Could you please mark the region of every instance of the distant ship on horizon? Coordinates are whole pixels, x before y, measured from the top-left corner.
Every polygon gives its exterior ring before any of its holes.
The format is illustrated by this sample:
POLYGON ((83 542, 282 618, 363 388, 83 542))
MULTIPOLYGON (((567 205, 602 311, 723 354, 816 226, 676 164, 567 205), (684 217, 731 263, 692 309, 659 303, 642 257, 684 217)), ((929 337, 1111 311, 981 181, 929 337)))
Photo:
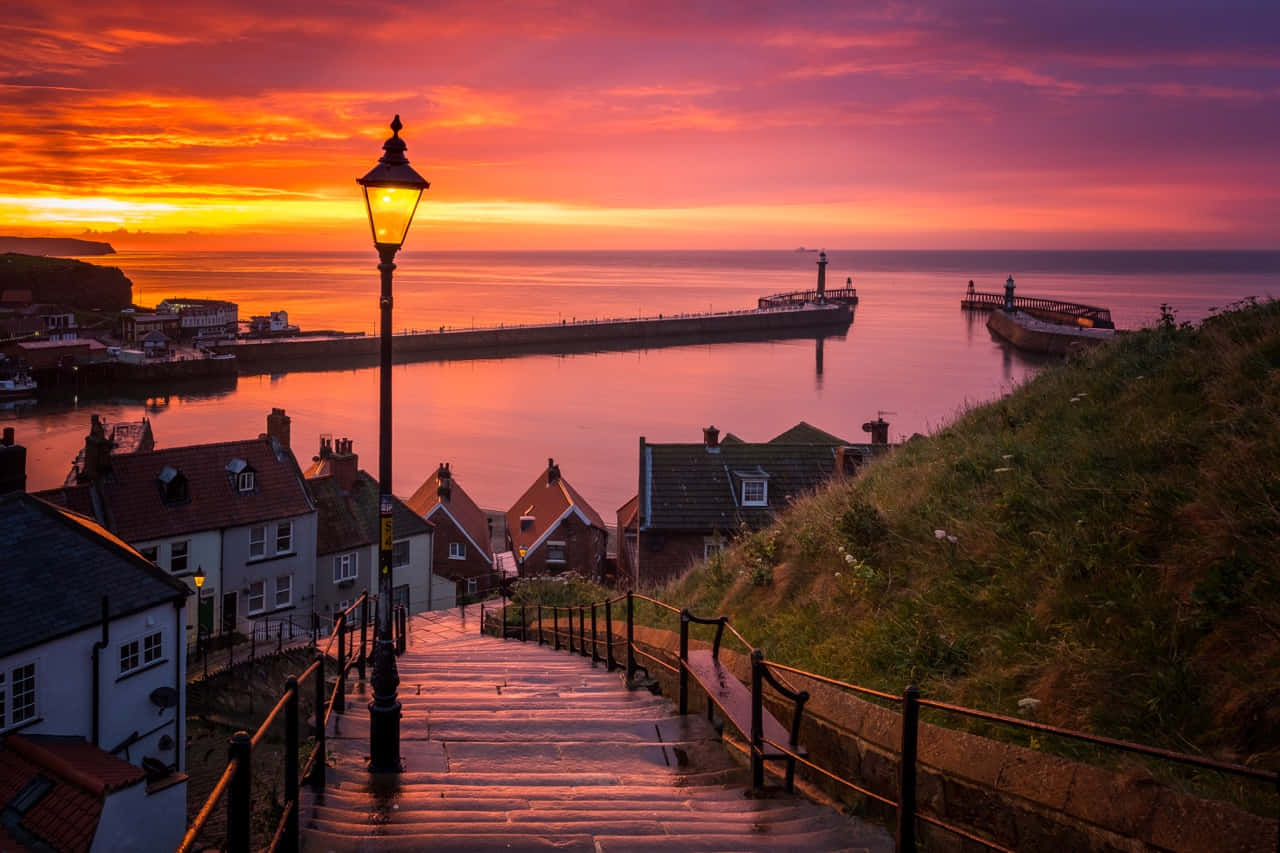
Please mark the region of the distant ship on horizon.
POLYGON ((815 249, 811 249, 801 246, 794 249, 794 252, 799 253, 815 253, 820 250, 815 249))

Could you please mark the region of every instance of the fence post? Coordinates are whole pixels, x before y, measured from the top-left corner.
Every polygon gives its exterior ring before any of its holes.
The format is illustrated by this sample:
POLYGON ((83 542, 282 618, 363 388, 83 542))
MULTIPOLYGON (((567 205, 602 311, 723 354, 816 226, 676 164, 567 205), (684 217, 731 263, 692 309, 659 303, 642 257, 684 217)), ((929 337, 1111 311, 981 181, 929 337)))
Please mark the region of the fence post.
POLYGON ((398 610, 399 639, 398 646, 398 650, 399 654, 404 654, 407 649, 407 608, 401 604, 398 610))
POLYGON ((228 643, 229 658, 228 659, 227 669, 233 668, 235 663, 234 657, 235 645, 235 632, 229 632, 228 643))
POLYGON ((567 607, 568 639, 568 652, 571 654, 575 652, 574 643, 574 634, 573 630, 574 616, 572 605, 567 607))
POLYGON ((537 637, 538 645, 540 646, 544 644, 543 635, 542 604, 537 604, 537 637))
POLYGON ((277 652, 281 653, 283 649, 283 633, 284 623, 282 621, 278 623, 278 635, 277 652))
POLYGON ((586 656, 587 654, 585 643, 586 638, 585 625, 585 605, 579 605, 579 654, 586 656))
POLYGON ((628 591, 626 595, 627 604, 626 621, 627 650, 626 665, 626 682, 629 686, 633 683, 636 667, 634 644, 634 601, 632 592, 628 591))
POLYGON ((228 751, 230 760, 236 762, 229 788, 227 803, 227 853, 250 853, 251 781, 251 761, 252 743, 249 733, 239 730, 231 737, 228 751))
POLYGON ((559 621, 559 606, 553 605, 553 646, 555 651, 560 651, 559 621))
POLYGON ((597 604, 593 602, 591 605, 591 638, 592 642, 591 651, 592 664, 599 662, 601 659, 598 653, 597 622, 597 604))
POLYGON ((526 624, 527 622, 527 605, 520 605, 520 612, 521 617, 520 626, 520 639, 522 643, 527 642, 526 624))
POLYGON ((605 658, 607 671, 612 672, 616 667, 616 662, 613 656, 613 636, 611 599, 606 599, 605 604, 606 657, 605 658))
POLYGON ((299 812, 300 807, 298 769, 299 721, 299 712, 298 681, 296 676, 290 675, 286 682, 287 700, 285 710, 285 724, 284 789, 287 813, 283 841, 283 848, 288 851, 296 851, 298 846, 299 812))
POLYGON ((899 805, 898 809, 897 850, 901 853, 912 853, 916 850, 915 827, 916 805, 916 765, 919 707, 919 690, 913 685, 908 685, 903 693, 901 731, 899 805))
POLYGON ((687 667, 690 612, 686 609, 682 609, 680 615, 680 634, 679 657, 680 661, 679 684, 679 714, 683 716, 688 714, 688 671, 687 667))
POLYGON ((203 674, 205 679, 208 679, 208 657, 210 641, 207 635, 203 647, 203 674))
POLYGON ((345 643, 347 637, 346 624, 346 615, 344 612, 339 619, 337 627, 338 634, 337 643, 338 648, 337 663, 337 690, 333 709, 338 713, 345 713, 346 671, 346 663, 347 657, 345 643))
POLYGON ((483 635, 484 634, 485 612, 485 605, 484 601, 480 601, 480 634, 483 635))
POLYGON ((254 623, 251 629, 251 651, 249 659, 251 663, 256 660, 256 645, 257 623, 254 623))
POLYGON ((368 610, 369 601, 368 594, 368 589, 366 588, 362 597, 361 614, 361 644, 358 667, 359 677, 362 682, 366 680, 367 658, 368 610))
POLYGON ((325 654, 317 652, 316 659, 315 717, 314 736, 315 741, 313 770, 311 782, 315 791, 320 792, 324 790, 326 782, 326 728, 325 724, 326 708, 325 654))
POLYGON ((758 649, 753 649, 751 655, 751 712, 750 757, 753 788, 760 790, 764 785, 762 685, 763 653, 758 649))

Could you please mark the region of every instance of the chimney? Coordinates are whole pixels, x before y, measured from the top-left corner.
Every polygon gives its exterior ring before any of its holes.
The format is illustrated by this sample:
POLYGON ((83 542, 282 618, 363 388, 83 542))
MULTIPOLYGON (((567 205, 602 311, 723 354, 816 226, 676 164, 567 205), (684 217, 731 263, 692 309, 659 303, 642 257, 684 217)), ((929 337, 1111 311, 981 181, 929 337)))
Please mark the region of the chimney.
POLYGON ((553 458, 548 458, 547 479, 547 485, 550 486, 558 482, 560 478, 560 471, 558 467, 554 462, 553 458))
POLYGON ((820 303, 825 300, 825 285, 826 267, 828 263, 827 257, 824 250, 819 255, 819 259, 817 262, 818 269, 817 288, 817 301, 820 303))
POLYGON ((341 492, 345 494, 350 494, 358 475, 358 457, 353 451, 353 442, 348 438, 342 438, 337 440, 330 455, 330 468, 333 477, 341 492))
POLYGON ((707 452, 713 454, 720 453, 719 430, 712 425, 703 429, 704 439, 704 445, 707 452))
POLYGON ((26 448, 15 443, 15 431, 13 427, 5 427, 3 433, 3 437, 0 441, 0 495, 25 492, 26 478, 26 448))
POLYGON ((449 463, 440 462, 437 472, 439 484, 437 489, 437 493, 442 502, 448 503, 451 498, 451 494, 452 478, 449 463))
POLYGON ((267 419, 267 434, 279 444, 284 449, 290 449, 291 420, 283 408, 273 408, 267 419))
POLYGON ((110 471, 111 467, 110 455, 113 444, 105 435, 105 426, 98 414, 92 414, 91 419, 91 429, 85 440, 84 465, 78 476, 78 482, 94 482, 110 471))
POLYGON ((836 456, 835 473, 837 477, 850 477, 855 475, 863 460, 863 454, 855 448, 846 446, 841 446, 836 449, 836 456))
POLYGON ((862 431, 870 433, 872 445, 888 445, 888 437, 889 423, 884 420, 882 416, 878 416, 876 420, 867 422, 862 425, 862 431))

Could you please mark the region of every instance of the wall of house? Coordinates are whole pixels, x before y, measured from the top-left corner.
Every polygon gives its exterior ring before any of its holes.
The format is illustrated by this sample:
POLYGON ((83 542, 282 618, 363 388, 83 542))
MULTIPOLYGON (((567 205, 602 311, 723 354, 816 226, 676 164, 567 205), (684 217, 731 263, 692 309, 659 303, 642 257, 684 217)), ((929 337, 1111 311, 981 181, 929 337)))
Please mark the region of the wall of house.
POLYGON ((651 588, 683 573, 693 564, 703 559, 706 535, 702 532, 668 532, 640 531, 638 538, 637 558, 639 563, 637 589, 651 588))
POLYGON ((319 616, 322 630, 331 625, 336 614, 341 611, 342 602, 353 603, 367 588, 371 593, 376 591, 376 572, 378 553, 376 547, 367 545, 318 556, 316 562, 314 607, 319 616), (334 577, 334 559, 353 552, 356 556, 356 578, 336 583, 334 577))
POLYGON ((607 537, 606 532, 596 527, 585 525, 579 517, 574 515, 562 520, 538 547, 527 554, 523 565, 523 575, 530 576, 545 574, 556 574, 571 571, 589 579, 599 579, 604 571, 607 537), (566 559, 563 564, 548 562, 549 545, 553 542, 564 542, 566 559))
POLYGON ((91 853, 112 853, 123 850, 147 850, 164 851, 176 849, 180 845, 186 829, 186 782, 182 781, 148 794, 148 785, 143 782, 107 795, 91 848, 91 853))
MULTIPOLYGON (((109 642, 100 657, 100 746, 108 752, 137 733, 140 739, 117 755, 137 765, 145 755, 185 769, 185 709, 182 698, 176 708, 161 709, 150 700, 151 692, 160 687, 172 687, 185 697, 186 636, 182 609, 167 603, 110 622, 109 642), (158 631, 162 633, 162 660, 119 677, 120 645, 158 631), (173 742, 167 750, 160 747, 160 740, 166 736, 173 742)), ((100 624, 0 660, 9 691, 12 669, 34 661, 36 668, 36 722, 19 727, 24 734, 72 735, 92 739, 92 648, 102 635, 100 624)))
POLYGON ((205 598, 212 598, 214 605, 214 627, 218 626, 218 612, 221 601, 222 575, 221 563, 222 553, 222 531, 213 530, 162 539, 141 540, 129 543, 139 551, 153 546, 157 549, 156 564, 168 572, 172 565, 172 545, 176 542, 188 541, 188 565, 186 571, 175 575, 183 578, 192 592, 186 607, 185 624, 189 643, 195 643, 198 620, 198 602, 194 583, 191 579, 198 568, 202 568, 207 578, 202 591, 205 598))
MULTIPOLYGON (((476 549, 456 525, 451 517, 437 510, 430 517, 430 521, 436 525, 433 546, 433 565, 435 573, 453 581, 455 597, 460 598, 466 595, 468 589, 467 578, 476 578, 477 593, 484 593, 496 586, 497 578, 488 554, 483 554, 476 549), (458 559, 449 557, 451 543, 461 543, 464 547, 464 559, 458 559)), ((487 547, 487 541, 479 544, 487 547)))
POLYGON ((218 618, 222 618, 222 598, 225 593, 237 592, 236 630, 248 633, 256 619, 289 616, 300 624, 308 624, 319 586, 316 561, 316 513, 288 518, 267 521, 265 557, 249 559, 251 525, 229 528, 223 531, 222 559, 224 587, 218 594, 218 618), (248 593, 250 583, 259 580, 266 581, 265 610, 252 616, 248 614, 248 593), (278 609, 274 604, 274 586, 277 576, 292 575, 292 604, 278 609), (293 521, 292 551, 282 554, 275 552, 277 523, 286 520, 293 521))
POLYGON ((409 545, 409 565, 393 567, 393 580, 396 585, 408 583, 410 587, 410 602, 409 609, 411 614, 454 607, 456 600, 456 588, 454 582, 435 573, 432 568, 435 560, 434 534, 426 533, 406 538, 409 545))

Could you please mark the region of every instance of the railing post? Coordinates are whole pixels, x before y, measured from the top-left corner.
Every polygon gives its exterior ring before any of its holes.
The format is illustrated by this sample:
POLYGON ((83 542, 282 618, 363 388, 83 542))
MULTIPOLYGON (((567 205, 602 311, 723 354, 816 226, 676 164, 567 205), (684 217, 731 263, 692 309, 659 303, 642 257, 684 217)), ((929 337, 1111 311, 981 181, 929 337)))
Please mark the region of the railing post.
POLYGON ((226 841, 228 853, 250 853, 251 783, 251 764, 252 742, 248 732, 238 731, 231 737, 228 750, 229 760, 237 763, 231 778, 227 799, 227 832, 226 841))
POLYGON ((399 641, 398 650, 400 654, 404 654, 407 649, 407 607, 401 605, 398 611, 399 619, 399 641))
POLYGON ((613 636, 611 599, 606 599, 605 604, 606 657, 605 658, 607 671, 611 672, 616 669, 616 662, 613 656, 613 636))
POLYGON ((585 643, 586 639, 585 624, 585 605, 579 605, 579 654, 586 656, 587 652, 585 643))
POLYGON ((753 649, 751 656, 751 712, 750 757, 753 788, 758 790, 764 787, 763 736, 763 688, 762 684, 763 654, 759 649, 753 649))
POLYGON ((284 623, 282 621, 278 623, 278 635, 277 652, 280 653, 283 651, 283 633, 284 623))
POLYGON ((249 659, 251 663, 256 660, 256 645, 257 623, 254 623, 251 632, 251 651, 249 659))
POLYGON ((687 670, 690 613, 687 609, 682 609, 680 614, 679 677, 679 714, 683 716, 688 714, 688 668, 687 670))
POLYGON ((543 635, 542 604, 537 604, 537 635, 538 645, 540 646, 544 644, 543 635))
POLYGON ((504 600, 501 609, 501 630, 500 637, 505 640, 507 637, 507 605, 504 600))
POLYGON ((568 639, 568 652, 571 654, 575 652, 574 643, 574 634, 573 630, 574 616, 572 605, 567 607, 568 639))
POLYGON ((368 589, 366 588, 362 597, 361 612, 361 645, 358 666, 359 677, 362 682, 366 680, 367 654, 368 624, 368 608, 369 604, 368 589))
POLYGON ((527 642, 526 628, 527 618, 527 607, 521 604, 520 609, 521 618, 520 623, 520 639, 522 643, 527 642))
POLYGON ((484 601, 480 601, 480 634, 483 635, 485 628, 485 605, 484 601))
POLYGON ((203 657, 203 674, 205 679, 208 679, 209 674, 208 671, 208 657, 210 642, 209 638, 206 636, 202 651, 203 657))
POLYGON ((915 827, 916 805, 916 765, 919 709, 919 690, 913 685, 908 685, 903 693, 901 731, 899 801, 898 813, 897 848, 898 853, 912 853, 916 850, 915 827))
POLYGON ((286 682, 287 700, 285 710, 285 727, 284 790, 287 813, 283 838, 283 848, 287 851, 297 851, 298 845, 299 813, 300 806, 298 773, 299 721, 298 677, 290 675, 286 682))
POLYGON ((338 633, 337 644, 338 648, 337 661, 337 690, 334 702, 334 710, 338 713, 345 713, 346 673, 346 664, 347 658, 345 644, 347 636, 346 625, 346 613, 340 616, 337 627, 338 633))
POLYGON ((597 604, 593 602, 591 605, 591 658, 593 664, 599 662, 601 659, 598 653, 597 622, 597 604))
POLYGON ((626 635, 627 639, 626 660, 626 683, 631 686, 636 669, 636 663, 634 645, 634 600, 632 591, 628 591, 626 595, 627 604, 626 613, 626 635))
POLYGON ((553 604, 553 646, 555 651, 560 651, 559 621, 559 607, 553 604))
POLYGON ((315 791, 319 792, 324 790, 326 782, 326 728, 325 724, 326 708, 325 654, 317 652, 316 659, 315 715, 314 736, 315 742, 314 759, 311 782, 315 791))
POLYGON ((233 629, 228 638, 228 647, 229 655, 227 669, 233 668, 235 663, 234 657, 235 645, 235 633, 233 629))

